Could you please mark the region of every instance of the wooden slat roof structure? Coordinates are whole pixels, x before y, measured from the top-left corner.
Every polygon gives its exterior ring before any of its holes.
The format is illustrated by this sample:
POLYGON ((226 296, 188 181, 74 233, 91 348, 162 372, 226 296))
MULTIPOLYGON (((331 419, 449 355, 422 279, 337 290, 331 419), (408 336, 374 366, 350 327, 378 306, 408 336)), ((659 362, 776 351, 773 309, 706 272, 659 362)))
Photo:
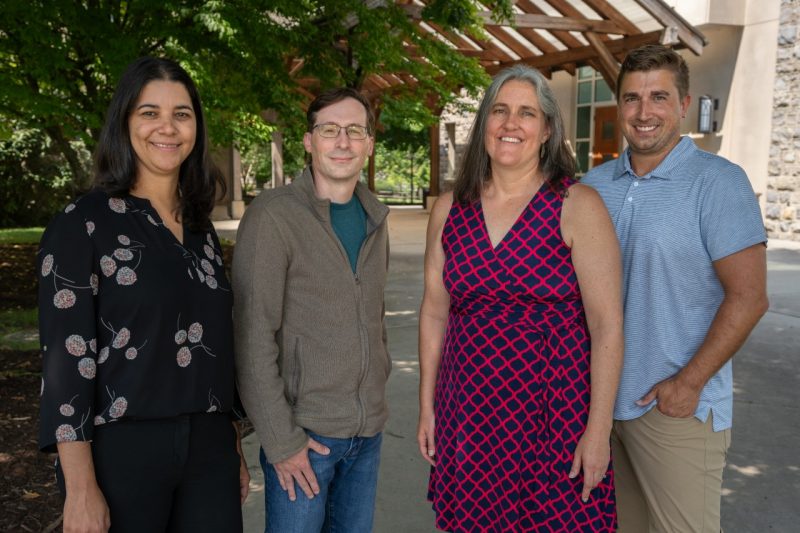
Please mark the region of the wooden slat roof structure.
MULTIPOLYGON (((549 78, 559 70, 574 75, 579 67, 591 66, 601 74, 611 90, 615 92, 620 63, 628 51, 645 44, 660 43, 677 49, 686 48, 699 56, 708 40, 663 0, 514 0, 512 21, 497 21, 490 10, 476 0, 485 31, 484 35, 478 36, 447 30, 422 16, 428 0, 362 0, 368 8, 383 7, 393 2, 405 11, 421 32, 441 41, 467 57, 475 57, 488 74, 492 75, 509 66, 522 63, 536 68, 549 78)), ((365 77, 359 88, 371 101, 378 102, 383 93, 400 88, 414 90, 417 80, 406 72, 380 72, 365 77)), ((309 101, 313 99, 317 81, 312 78, 303 78, 304 58, 289 59, 288 69, 309 101)), ((438 154, 439 133, 437 125, 430 128, 431 154, 438 154)), ((414 46, 407 45, 408 59, 425 61, 414 46)), ((374 158, 370 158, 368 181, 370 188, 374 190, 374 158)), ((439 176, 439 157, 431 158, 431 176, 439 176)), ((438 180, 431 180, 430 195, 438 195, 438 180)), ((348 28, 358 24, 357 16, 347 23, 348 28)), ((432 109, 437 107, 436 102, 426 102, 432 109)))
MULTIPOLYGON (((514 19, 510 24, 496 21, 487 9, 480 13, 490 39, 483 41, 445 34, 430 24, 425 25, 434 37, 444 39, 465 55, 476 56, 488 73, 492 75, 513 64, 523 63, 536 68, 548 76, 559 69, 574 74, 576 67, 588 65, 600 72, 614 91, 620 62, 628 51, 644 44, 659 43, 678 48, 687 48, 699 56, 707 42, 704 36, 662 0, 516 0, 514 8, 514 19)), ((425 2, 418 0, 397 1, 415 21, 422 26, 421 14, 425 2)))
MULTIPOLYGON (((620 62, 628 51, 643 44, 660 43, 677 48, 687 48, 699 56, 707 42, 704 36, 662 0, 515 0, 513 9, 514 13, 512 22, 494 20, 491 12, 479 3, 480 15, 485 25, 486 38, 448 31, 421 17, 426 0, 394 0, 417 25, 419 29, 444 42, 466 56, 476 58, 490 76, 513 64, 523 63, 538 69, 548 77, 561 69, 573 75, 577 67, 590 66, 600 72, 607 83, 614 91, 620 62)), ((374 96, 401 84, 414 86, 415 79, 405 73, 370 74, 364 81, 361 90, 374 96)), ((364 0, 371 8, 384 5, 391 0, 364 0)), ((409 58, 420 60, 415 50, 409 46, 409 58)), ((303 60, 296 60, 289 70, 299 70, 303 60)))

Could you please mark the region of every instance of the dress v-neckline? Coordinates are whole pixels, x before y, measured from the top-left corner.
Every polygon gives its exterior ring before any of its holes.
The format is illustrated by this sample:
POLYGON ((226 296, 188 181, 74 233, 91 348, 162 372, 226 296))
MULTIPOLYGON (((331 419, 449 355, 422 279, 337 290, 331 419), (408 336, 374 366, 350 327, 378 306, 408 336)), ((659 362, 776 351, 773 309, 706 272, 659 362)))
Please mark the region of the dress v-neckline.
POLYGON ((482 200, 478 202, 478 207, 483 233, 486 241, 494 252, 497 252, 509 237, 514 233, 516 228, 537 197, 543 189, 547 181, 544 181, 525 205, 513 223, 499 241, 495 245, 492 241, 486 220, 482 200))

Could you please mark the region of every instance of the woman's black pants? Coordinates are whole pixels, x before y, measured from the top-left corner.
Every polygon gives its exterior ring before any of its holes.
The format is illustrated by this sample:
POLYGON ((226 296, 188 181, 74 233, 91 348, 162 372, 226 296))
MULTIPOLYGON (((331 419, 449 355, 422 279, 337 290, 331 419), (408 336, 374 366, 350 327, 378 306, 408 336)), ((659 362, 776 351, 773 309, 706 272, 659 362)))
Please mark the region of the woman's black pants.
MULTIPOLYGON (((239 492, 239 470, 240 460, 235 443, 235 432, 228 414, 207 414, 203 413, 153 420, 123 420, 95 427, 92 450, 97 481, 110 509, 111 533, 201 532, 218 533, 240 533, 243 527, 239 492)), ((61 493, 65 494, 63 474, 58 464, 57 477, 61 493)))

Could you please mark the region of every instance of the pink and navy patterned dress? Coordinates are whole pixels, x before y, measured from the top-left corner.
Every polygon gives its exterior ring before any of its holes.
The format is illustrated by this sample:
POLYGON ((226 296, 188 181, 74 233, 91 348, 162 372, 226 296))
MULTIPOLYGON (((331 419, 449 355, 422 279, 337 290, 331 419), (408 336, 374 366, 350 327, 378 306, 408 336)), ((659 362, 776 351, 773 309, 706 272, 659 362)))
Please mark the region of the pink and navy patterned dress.
POLYGON ((616 530, 613 476, 610 471, 585 504, 580 499, 583 478, 568 479, 574 451, 587 423, 590 392, 589 369, 590 341, 571 253, 559 234, 563 197, 545 184, 535 196, 497 247, 493 248, 486 228, 480 202, 469 205, 453 204, 443 230, 442 241, 445 254, 444 283, 450 295, 450 310, 435 397, 437 467, 432 469, 429 491, 439 529, 457 532, 605 532, 616 530))

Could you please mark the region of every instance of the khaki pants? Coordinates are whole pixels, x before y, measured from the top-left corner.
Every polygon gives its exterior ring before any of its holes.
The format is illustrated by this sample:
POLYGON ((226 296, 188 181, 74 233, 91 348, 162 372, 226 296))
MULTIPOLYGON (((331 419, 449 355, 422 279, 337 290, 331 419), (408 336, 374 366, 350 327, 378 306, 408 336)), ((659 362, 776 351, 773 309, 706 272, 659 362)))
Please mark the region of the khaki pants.
POLYGON ((656 407, 640 418, 626 421, 614 421, 612 436, 612 453, 614 467, 619 526, 618 533, 719 533, 722 475, 730 442, 730 429, 714 433, 710 414, 705 424, 694 418, 673 418, 660 413, 656 407))

